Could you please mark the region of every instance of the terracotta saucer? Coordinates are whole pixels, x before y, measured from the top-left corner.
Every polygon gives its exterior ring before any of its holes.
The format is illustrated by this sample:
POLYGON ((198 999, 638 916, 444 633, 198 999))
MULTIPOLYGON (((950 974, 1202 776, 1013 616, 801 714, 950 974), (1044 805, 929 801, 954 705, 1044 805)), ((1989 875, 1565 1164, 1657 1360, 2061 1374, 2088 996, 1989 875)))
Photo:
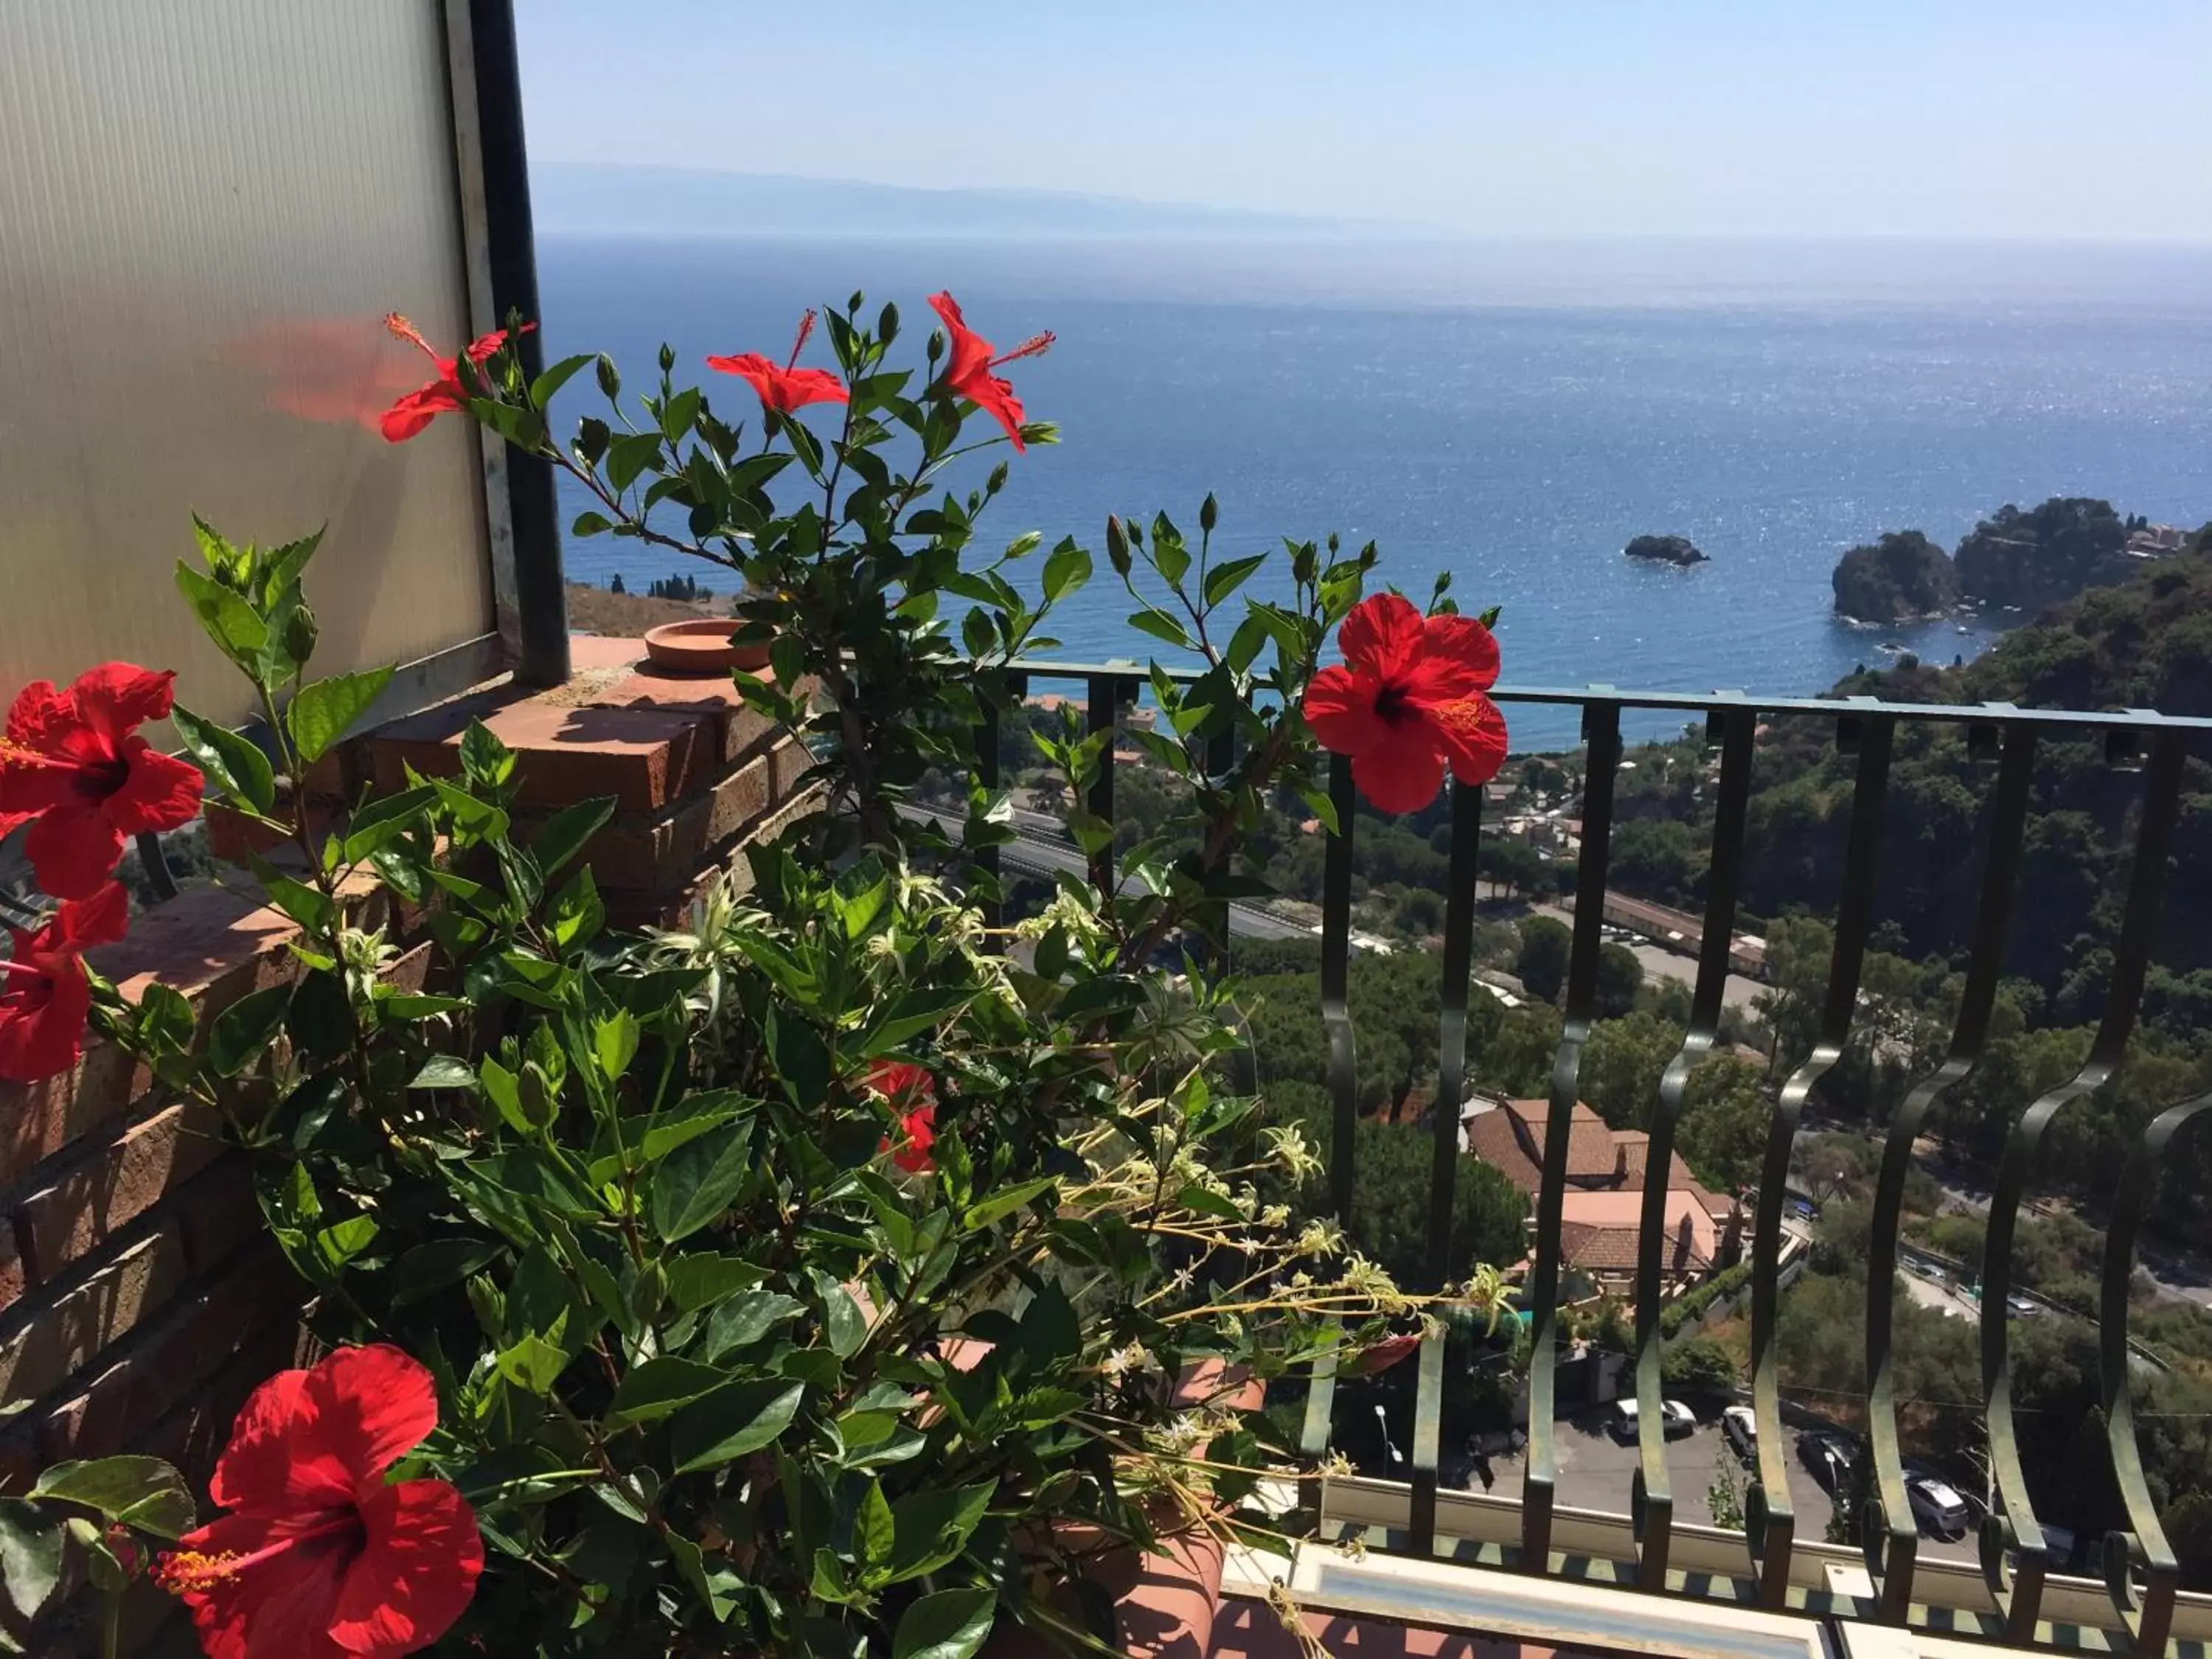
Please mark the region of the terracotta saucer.
POLYGON ((702 618, 659 625, 647 630, 643 637, 649 659, 665 668, 679 672, 720 672, 735 666, 754 671, 768 665, 770 651, 766 642, 739 647, 731 644, 731 635, 741 623, 728 618, 702 618))

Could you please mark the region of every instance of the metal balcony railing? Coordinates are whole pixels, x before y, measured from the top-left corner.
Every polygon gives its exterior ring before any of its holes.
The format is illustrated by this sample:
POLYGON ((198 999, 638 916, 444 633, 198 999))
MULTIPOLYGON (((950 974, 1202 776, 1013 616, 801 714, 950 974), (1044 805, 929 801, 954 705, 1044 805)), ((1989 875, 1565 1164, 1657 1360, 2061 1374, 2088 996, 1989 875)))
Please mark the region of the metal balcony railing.
MULTIPOLYGON (((1850 1611, 1893 1624, 1929 1621, 1972 1634, 2158 1653, 2172 1633, 2212 1636, 2212 1600, 2179 1596, 2177 1559, 2156 1514, 2138 1451, 2129 1369, 2128 1296, 2136 1236, 2171 1140, 2212 1098, 2174 1104, 2148 1125, 2126 1167, 2110 1213, 2099 1324, 2102 1407, 2127 1526, 2106 1540, 2106 1585, 2057 1579, 2020 1458, 2008 1346, 2012 1239, 2043 1139, 2057 1115, 2111 1079, 2133 1030, 2154 948, 2186 760, 2212 731, 2212 720, 2136 710, 2090 714, 2014 707, 1624 691, 1601 684, 1582 689, 1499 688, 1501 702, 1578 707, 1587 757, 1563 1037, 1554 1060, 1524 1307, 1531 1346, 1526 1470, 1516 1536, 1493 1540, 1496 1562, 1528 1572, 1588 1574, 1589 1559, 1613 1537, 1618 1578, 1654 1590, 1691 1589, 1771 1608, 1837 1608, 1821 1571, 1843 1557, 1838 1547, 1800 1539, 1787 1481, 1778 1356, 1782 1213, 1791 1146, 1808 1096, 1846 1052, 1876 907, 1885 801, 1900 723, 1936 723, 1962 729, 1969 754, 1994 766, 1978 902, 1960 1006, 1944 1060, 1911 1088, 1887 1126, 1875 1194, 1865 1336, 1875 1493, 1864 1519, 1863 1567, 1875 1595, 1850 1611), (1980 1595, 1957 1563, 1923 1564, 1899 1440, 1893 1330, 1901 1220, 1912 1146, 1936 1100, 1973 1073, 1988 1042, 2027 836, 2036 750, 2046 738, 2100 739, 2108 765, 2141 775, 2129 884, 2103 1018, 2085 1064, 2012 1124, 1990 1210, 1979 1332, 1994 1502, 1979 1534, 1980 1595), (1743 865, 1754 754, 1762 722, 1820 721, 1856 767, 1853 799, 1816 1046, 1781 1088, 1769 1129, 1753 1231, 1751 1354, 1758 1458, 1732 1569, 1723 1532, 1678 1524, 1662 1413, 1662 1249, 1671 1156, 1691 1071, 1717 1040, 1743 865), (1640 1462, 1624 1499, 1629 1524, 1559 1507, 1554 1414, 1569 1127, 1595 1010, 1625 709, 1701 716, 1717 760, 1707 892, 1686 1036, 1656 1089, 1641 1203, 1633 1359, 1640 1462)), ((1468 1060, 1468 1013, 1483 791, 1453 783, 1426 1251, 1432 1281, 1444 1279, 1468 1060)), ((1329 776, 1338 828, 1326 847, 1321 986, 1333 1108, 1332 1198, 1340 1220, 1350 1220, 1356 1111, 1353 1030, 1346 999, 1358 817, 1350 763, 1336 757, 1329 776)), ((1398 1501, 1379 1480, 1341 1482, 1345 1519, 1386 1522, 1394 1544, 1423 1559, 1437 1553, 1443 1341, 1432 1337, 1419 1352, 1410 1480, 1398 1501)), ((1091 732, 1108 728, 1146 681, 1133 665, 1028 663, 1021 678, 1081 683, 1091 732)), ((1328 1452, 1336 1378, 1324 1368, 1308 1393, 1304 1451, 1328 1452)), ((1456 1539, 1496 1534, 1497 1502, 1447 1490, 1456 1539)), ((1110 821, 1115 786, 1110 753, 1085 805, 1110 821)), ((999 782, 996 713, 981 743, 988 783, 999 782)))

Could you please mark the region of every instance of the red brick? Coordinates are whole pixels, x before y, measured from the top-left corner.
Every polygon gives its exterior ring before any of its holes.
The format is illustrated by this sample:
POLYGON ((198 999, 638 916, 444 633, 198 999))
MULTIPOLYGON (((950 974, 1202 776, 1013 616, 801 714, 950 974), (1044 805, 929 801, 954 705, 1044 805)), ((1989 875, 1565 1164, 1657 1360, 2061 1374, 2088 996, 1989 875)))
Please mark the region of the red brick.
POLYGON ((525 805, 557 807, 596 796, 612 795, 624 811, 654 811, 691 790, 719 763, 719 735, 714 717, 697 711, 592 708, 564 704, 557 692, 487 708, 472 699, 397 723, 367 740, 378 788, 389 792, 404 787, 404 767, 432 778, 458 774, 459 742, 471 715, 481 719, 516 754, 517 800, 525 805))
POLYGON ((106 1147, 88 1148, 47 1185, 21 1200, 15 1212, 17 1237, 33 1279, 44 1281, 94 1249, 209 1164, 220 1149, 220 1121, 206 1108, 174 1104, 132 1127, 106 1147))
POLYGON ((184 1236, 189 1265, 195 1273, 204 1273, 215 1267, 264 1227, 264 1218, 255 1194, 251 1164, 245 1152, 231 1148, 214 1159, 210 1167, 170 1197, 166 1212, 173 1216, 184 1236))
POLYGON ((15 1328, 0 1340, 0 1400, 33 1400, 51 1392, 165 1304, 181 1285, 185 1276, 185 1253, 180 1236, 174 1228, 166 1228, 133 1243, 74 1289, 42 1308, 29 1299, 10 1310, 7 1323, 15 1328))
POLYGON ((137 1448, 155 1423, 238 1352, 243 1345, 274 1327, 297 1329, 301 1292, 295 1277, 273 1243, 236 1256, 222 1275, 175 1301, 113 1351, 118 1356, 72 1397, 48 1411, 39 1422, 40 1451, 48 1463, 71 1457, 97 1457, 137 1448))
POLYGON ((702 860, 759 819, 775 799, 774 757, 765 754, 738 768, 702 794, 651 818, 619 815, 589 842, 582 855, 601 891, 667 891, 680 887, 699 870, 702 860))
POLYGON ((773 720, 746 705, 735 684, 728 676, 677 675, 648 663, 594 694, 592 699, 598 707, 677 710, 708 714, 717 720, 720 738, 720 758, 725 763, 742 757, 773 737, 777 730, 773 720))

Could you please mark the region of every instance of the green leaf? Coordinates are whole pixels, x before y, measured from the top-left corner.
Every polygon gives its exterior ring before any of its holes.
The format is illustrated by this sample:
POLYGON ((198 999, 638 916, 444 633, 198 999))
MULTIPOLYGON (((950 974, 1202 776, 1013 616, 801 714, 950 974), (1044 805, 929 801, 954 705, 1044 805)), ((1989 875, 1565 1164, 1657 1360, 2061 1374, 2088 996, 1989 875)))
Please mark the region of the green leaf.
POLYGON ((496 1366, 500 1375, 530 1395, 542 1396, 550 1391, 569 1361, 563 1349, 531 1333, 497 1356, 496 1366))
POLYGON ((879 1481, 871 1480, 855 1515, 854 1537, 855 1549, 864 1570, 884 1565, 889 1563, 896 1547, 896 1529, 891 1506, 883 1492, 879 1481))
POLYGON ((394 667, 387 665, 373 670, 338 675, 313 682, 301 688, 285 711, 285 720, 302 764, 310 764, 320 758, 374 704, 392 678, 394 667))
POLYGON ((890 877, 879 860, 871 855, 839 874, 832 893, 847 939, 862 938, 883 912, 889 898, 890 877))
POLYGON ((597 934, 605 920, 605 905, 598 892, 592 869, 588 866, 581 869, 552 899, 546 912, 555 946, 564 951, 589 940, 597 934))
POLYGON ((512 774, 516 762, 513 752, 482 720, 472 719, 464 733, 459 749, 463 774, 471 783, 495 787, 505 783, 512 774))
POLYGON ((422 814, 438 799, 436 791, 426 783, 379 798, 363 805, 349 819, 343 852, 348 860, 360 860, 386 847, 394 838, 416 826, 422 814))
POLYGON ((399 1256, 388 1272, 392 1306, 402 1307, 418 1302, 475 1272, 501 1254, 501 1246, 495 1241, 484 1239, 446 1239, 416 1245, 399 1256))
POLYGON ((258 745, 240 734, 177 705, 172 708, 171 720, 194 763, 223 794, 265 817, 274 812, 275 805, 274 772, 268 757, 258 745))
POLYGON ((674 1530, 669 1530, 661 1534, 680 1573, 706 1604, 714 1622, 719 1624, 726 1620, 733 1603, 731 1597, 724 1592, 706 1570, 703 1555, 697 1545, 674 1530))
POLYGON ((109 1520, 164 1539, 175 1540, 195 1525, 196 1508, 181 1474, 161 1459, 141 1455, 121 1455, 91 1461, 58 1463, 45 1471, 27 1495, 31 1498, 62 1500, 94 1510, 109 1520))
POLYGON ((410 1089, 461 1089, 473 1093, 478 1086, 478 1075, 464 1060, 453 1055, 437 1054, 428 1058, 410 1079, 406 1086, 410 1089))
POLYGON ((729 1385, 683 1408, 673 1418, 668 1432, 676 1461, 672 1474, 680 1474, 729 1463, 774 1442, 794 1419, 805 1392, 805 1384, 775 1380, 729 1385))
POLYGON ((978 1231, 1024 1206, 1056 1187, 1056 1178, 1045 1177, 995 1191, 967 1209, 962 1216, 963 1230, 969 1231, 978 1231))
POLYGON ((891 1001, 878 1023, 867 1032, 863 1045, 863 1058, 872 1058, 889 1052, 923 1032, 933 1030, 965 1007, 977 995, 974 990, 923 987, 906 991, 891 1001))
POLYGON ((1081 588, 1090 580, 1093 566, 1091 552, 1070 542, 1063 542, 1048 557, 1043 569, 1042 591, 1047 603, 1053 603, 1081 588))
POLYGON ((617 804, 613 797, 602 797, 580 802, 553 813, 531 841, 528 848, 548 878, 580 850, 588 840, 612 815, 617 804))
POLYGON ((965 1588, 936 1592, 920 1598, 902 1615, 894 1637, 893 1659, 972 1659, 991 1632, 996 1609, 996 1595, 990 1588, 965 1588))
POLYGON ((727 1210, 752 1173, 750 1158, 751 1122, 750 1119, 714 1129, 676 1149, 659 1166, 654 1174, 649 1203, 650 1219, 657 1236, 672 1243, 719 1218, 727 1210))
POLYGON ((293 988, 288 983, 267 987, 247 994, 222 1011, 211 1024, 208 1046, 209 1058, 217 1075, 226 1078, 236 1077, 261 1055, 277 1037, 289 1005, 293 988))
POLYGON ((272 873, 263 877, 262 886, 272 905, 311 933, 324 938, 337 929, 339 919, 336 905, 323 891, 283 875, 272 873))
POLYGON ((622 1424, 639 1425, 657 1421, 731 1382, 728 1373, 714 1366, 673 1356, 665 1356, 648 1360, 629 1371, 615 1391, 610 1408, 611 1418, 622 1424))
POLYGON ((1195 643, 1182 623, 1168 613, 1154 607, 1130 615, 1127 620, 1131 626, 1182 650, 1191 651, 1196 648, 1195 643))
POLYGON ((868 1331, 868 1319, 850 1291, 831 1276, 818 1269, 811 1269, 811 1276, 823 1305, 826 1334, 833 1352, 840 1358, 849 1358, 865 1343, 868 1331))
POLYGON ((234 663, 251 675, 268 637, 267 625, 244 598, 180 560, 176 566, 176 584, 210 639, 234 663))
POLYGON ((660 419, 661 432, 672 444, 680 441, 696 422, 701 401, 701 392, 697 387, 686 387, 674 393, 663 406, 660 419))
POLYGON ((689 1313, 719 1304, 736 1291, 759 1284, 765 1271, 738 1257, 705 1253, 696 1253, 665 1261, 668 1300, 681 1312, 689 1313))
POLYGON ((20 1620, 28 1623, 52 1595, 60 1577, 66 1529, 59 1521, 46 1522, 27 1504, 14 1499, 0 1499, 0 1589, 20 1620))
POLYGON ((628 489, 642 471, 657 461, 661 451, 662 437, 657 431, 615 436, 610 446, 606 466, 608 483, 617 495, 628 489))
POLYGON ((1267 555, 1263 554, 1226 562, 1212 568, 1206 575, 1204 589, 1205 602, 1209 607, 1218 605, 1236 592, 1267 560, 1267 555))
POLYGON ((635 1016, 625 1009, 596 1022, 592 1033, 593 1057, 601 1073, 610 1083, 617 1081, 624 1074, 638 1050, 641 1035, 641 1025, 635 1016))
POLYGON ((339 1267, 360 1255, 373 1243, 380 1229, 376 1221, 372 1216, 357 1215, 319 1231, 315 1236, 316 1247, 325 1261, 333 1268, 339 1267))
POLYGON ((529 390, 532 404, 540 410, 545 410, 562 386, 584 367, 595 362, 593 355, 585 354, 568 357, 546 368, 532 381, 529 390))
POLYGON ((763 1340, 775 1327, 804 1313, 805 1305, 797 1299, 779 1292, 760 1290, 729 1299, 717 1307, 709 1320, 702 1350, 709 1360, 763 1340))
POLYGON ((957 1558, 984 1515, 996 1487, 988 1482, 951 1490, 926 1490, 909 1494, 893 1505, 896 1536, 888 1582, 896 1583, 934 1571, 957 1558))

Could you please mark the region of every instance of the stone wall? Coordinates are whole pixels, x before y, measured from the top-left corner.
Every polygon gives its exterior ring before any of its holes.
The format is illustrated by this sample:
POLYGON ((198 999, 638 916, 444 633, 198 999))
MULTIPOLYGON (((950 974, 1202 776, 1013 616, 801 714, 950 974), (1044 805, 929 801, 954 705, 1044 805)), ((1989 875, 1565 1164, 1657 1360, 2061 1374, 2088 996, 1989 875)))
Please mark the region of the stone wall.
MULTIPOLYGON (((223 1146, 218 1122, 169 1097, 143 1067, 95 1043, 73 1073, 31 1086, 0 1083, 0 1492, 20 1492, 40 1467, 63 1459, 142 1451, 176 1462, 200 1492, 242 1400, 264 1376, 304 1358, 298 1283, 263 1226, 244 1157, 223 1146)), ((559 689, 527 696, 495 686, 351 742, 324 775, 334 817, 364 783, 398 787, 404 764, 433 776, 457 772, 459 733, 478 717, 517 752, 521 824, 577 800, 611 794, 619 808, 585 852, 615 927, 678 923, 714 871, 744 872, 744 847, 813 805, 799 787, 806 751, 744 708, 727 680, 662 677, 642 665, 635 641, 578 637, 575 678, 559 689)), ((224 886, 195 889, 136 918, 130 939, 94 957, 128 994, 158 979, 205 1009, 217 1008, 292 971, 289 921, 259 903, 242 871, 227 870, 224 886)), ((125 1651, 197 1651, 175 1603, 142 1583, 128 1607, 125 1651)), ((88 1599, 80 1596, 17 1638, 44 1659, 98 1652, 88 1599)), ((428 953, 418 945, 401 957, 394 974, 420 981, 428 953)), ((239 838, 236 821, 210 826, 217 845, 239 838)))

